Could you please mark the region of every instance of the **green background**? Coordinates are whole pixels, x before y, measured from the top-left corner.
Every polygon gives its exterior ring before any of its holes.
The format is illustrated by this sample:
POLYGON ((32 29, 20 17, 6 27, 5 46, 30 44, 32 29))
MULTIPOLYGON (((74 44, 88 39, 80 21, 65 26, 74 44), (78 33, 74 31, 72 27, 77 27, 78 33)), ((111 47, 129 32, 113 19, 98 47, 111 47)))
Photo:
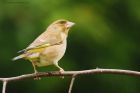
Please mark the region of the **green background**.
MULTIPOLYGON (((68 40, 68 45, 66 53, 64 57, 59 62, 60 66, 67 70, 81 70, 99 68, 124 69, 135 70, 140 71, 140 12, 140 0, 1 0, 0 3, 0 77, 4 77, 17 76, 23 74, 32 73, 33 69, 31 63, 27 61, 23 60, 19 60, 15 62, 10 61, 13 57, 18 55, 17 51, 27 47, 37 36, 43 32, 50 23, 58 19, 67 19, 76 23, 76 25, 70 30, 68 40)), ((119 75, 87 75, 83 76, 79 76, 76 80, 73 88, 72 93, 140 93, 140 78, 136 77, 125 76, 119 75)), ((13 82, 8 83, 7 89, 6 93, 67 93, 70 81, 70 78, 66 77, 63 79, 57 77, 49 78, 43 78, 40 80, 36 81, 32 79, 13 82)), ((39 68, 38 67, 38 71, 45 71, 58 70, 52 66, 45 67, 39 68)))

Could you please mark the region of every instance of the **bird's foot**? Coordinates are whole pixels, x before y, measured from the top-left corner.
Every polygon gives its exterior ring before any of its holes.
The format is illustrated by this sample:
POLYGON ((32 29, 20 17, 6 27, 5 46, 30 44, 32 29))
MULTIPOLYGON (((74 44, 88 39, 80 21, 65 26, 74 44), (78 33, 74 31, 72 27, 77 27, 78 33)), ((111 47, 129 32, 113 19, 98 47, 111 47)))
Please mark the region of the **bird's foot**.
MULTIPOLYGON (((62 74, 64 72, 66 72, 62 69, 59 70, 60 74, 62 74)), ((64 76, 60 76, 60 78, 64 79, 64 76)))
POLYGON ((34 80, 41 80, 41 79, 38 75, 38 71, 35 71, 35 76, 34 80))

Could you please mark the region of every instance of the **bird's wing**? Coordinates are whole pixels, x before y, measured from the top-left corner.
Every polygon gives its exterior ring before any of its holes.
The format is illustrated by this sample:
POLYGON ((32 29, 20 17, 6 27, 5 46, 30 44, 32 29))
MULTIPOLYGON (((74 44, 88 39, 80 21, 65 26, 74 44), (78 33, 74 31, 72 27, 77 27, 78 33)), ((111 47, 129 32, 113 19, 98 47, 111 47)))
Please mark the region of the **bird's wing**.
MULTIPOLYGON (((29 50, 33 49, 37 47, 39 47, 45 44, 45 40, 43 40, 46 36, 42 33, 39 37, 32 42, 28 47, 17 52, 19 53, 23 53, 29 50)), ((47 31, 43 32, 46 33, 46 32, 47 31)), ((46 42, 46 44, 47 44, 47 43, 46 42)), ((49 44, 48 43, 48 45, 49 45, 49 44)))
POLYGON ((49 42, 50 45, 55 44, 61 41, 62 41, 61 36, 59 31, 52 31, 55 29, 48 29, 44 32, 31 43, 27 48, 27 49, 30 48, 38 46, 42 45, 41 46, 44 44, 48 44, 49 42))
POLYGON ((48 39, 48 35, 47 37, 48 33, 48 31, 46 31, 44 32, 31 43, 26 49, 34 47, 40 46, 44 44, 47 44, 48 42, 47 43, 48 39))
POLYGON ((29 50, 42 47, 46 47, 58 44, 62 42, 61 36, 59 31, 51 31, 55 29, 48 29, 44 32, 31 43, 27 48, 20 51, 18 53, 24 52, 29 50))
POLYGON ((48 43, 44 44, 46 43, 36 46, 24 49, 23 49, 17 52, 20 53, 25 52, 32 49, 37 49, 47 47, 52 46, 48 43))
POLYGON ((25 52, 30 50, 43 48, 48 47, 55 45, 58 45, 62 43, 62 41, 59 42, 54 44, 45 43, 37 46, 36 46, 28 48, 18 51, 18 53, 20 53, 25 52))

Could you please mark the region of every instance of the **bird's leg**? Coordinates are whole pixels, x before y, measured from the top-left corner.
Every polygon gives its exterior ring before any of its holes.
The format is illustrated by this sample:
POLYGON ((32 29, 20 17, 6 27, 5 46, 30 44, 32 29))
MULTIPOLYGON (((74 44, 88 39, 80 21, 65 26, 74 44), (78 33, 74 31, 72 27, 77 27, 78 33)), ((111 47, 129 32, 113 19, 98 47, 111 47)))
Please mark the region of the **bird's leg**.
POLYGON ((34 71, 34 73, 38 73, 38 70, 37 72, 36 67, 33 61, 32 63, 34 71))
POLYGON ((33 79, 38 80, 42 79, 41 78, 37 76, 38 71, 37 72, 36 67, 34 63, 35 62, 31 62, 33 66, 34 70, 34 72, 36 75, 36 77, 33 79))
MULTIPOLYGON (((60 74, 64 72, 63 68, 61 68, 58 64, 58 62, 55 62, 54 64, 58 69, 59 67, 60 74)), ((64 77, 65 76, 61 76, 62 80, 64 77)))
POLYGON ((54 65, 59 69, 60 73, 64 72, 63 68, 62 68, 58 65, 58 61, 57 63, 56 61, 54 65))

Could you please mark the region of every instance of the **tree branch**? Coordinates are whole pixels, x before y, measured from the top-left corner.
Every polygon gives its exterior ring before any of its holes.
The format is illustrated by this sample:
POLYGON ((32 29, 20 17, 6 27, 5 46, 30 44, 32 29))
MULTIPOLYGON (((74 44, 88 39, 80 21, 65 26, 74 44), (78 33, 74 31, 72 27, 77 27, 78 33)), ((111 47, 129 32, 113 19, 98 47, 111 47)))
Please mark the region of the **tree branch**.
POLYGON ((124 75, 135 76, 139 76, 140 78, 140 72, 136 71, 128 70, 114 69, 102 69, 98 68, 96 69, 87 70, 77 71, 65 71, 61 73, 59 71, 45 72, 39 72, 36 74, 34 73, 30 74, 26 74, 18 76, 5 78, 0 78, 0 81, 8 81, 6 82, 13 81, 22 80, 31 78, 35 78, 37 74, 38 77, 45 77, 60 76, 72 76, 76 74, 77 75, 93 74, 117 74, 124 75))
POLYGON ((7 93, 5 92, 6 90, 7 81, 3 81, 3 84, 2 93, 7 93))
POLYGON ((6 84, 11 81, 15 81, 34 78, 37 76, 40 77, 45 77, 60 76, 72 76, 72 78, 69 89, 69 93, 71 93, 71 91, 75 78, 75 76, 81 75, 92 74, 116 74, 125 75, 132 76, 136 76, 140 77, 140 72, 136 71, 129 70, 113 69, 102 69, 99 68, 95 69, 88 70, 76 71, 65 71, 61 73, 59 71, 45 72, 40 72, 36 74, 34 73, 30 74, 26 74, 18 76, 5 78, 0 78, 0 81, 4 82, 3 83, 2 93, 5 93, 6 89, 6 84))
POLYGON ((76 76, 76 75, 75 73, 72 77, 70 84, 68 93, 71 93, 72 89, 76 76))

